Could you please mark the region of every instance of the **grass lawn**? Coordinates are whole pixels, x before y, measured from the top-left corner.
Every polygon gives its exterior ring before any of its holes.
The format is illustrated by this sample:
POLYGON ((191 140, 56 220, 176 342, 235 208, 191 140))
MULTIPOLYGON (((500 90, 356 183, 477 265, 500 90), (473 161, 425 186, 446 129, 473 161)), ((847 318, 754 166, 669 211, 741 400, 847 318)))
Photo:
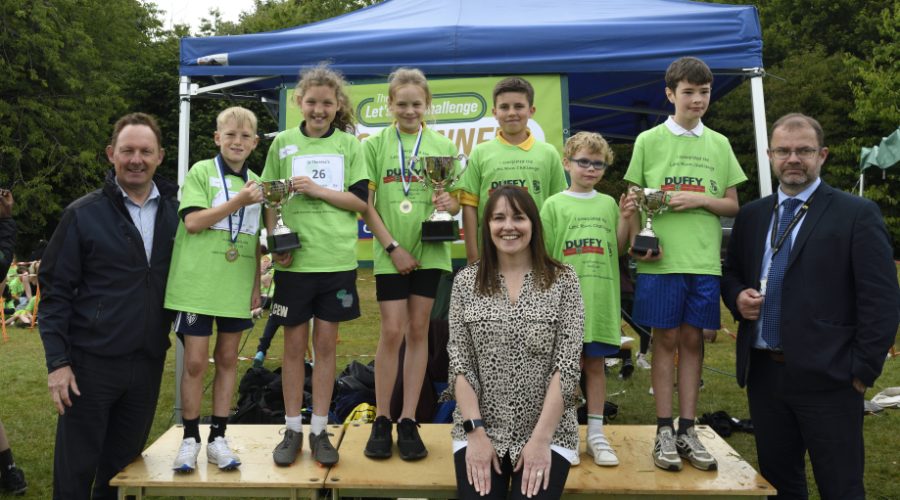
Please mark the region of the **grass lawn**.
MULTIPOLYGON (((29 486, 27 498, 49 498, 52 493, 52 462, 56 417, 46 386, 47 381, 42 346, 36 330, 10 328, 8 342, 0 344, 0 378, 8 389, 0 404, 0 417, 5 425, 18 464, 25 471, 29 486)), ((870 499, 895 499, 900 497, 900 410, 888 410, 878 415, 865 417, 866 455, 866 489, 870 499)), ((722 410, 737 418, 749 418, 745 394, 737 387, 734 376, 734 340, 727 334, 738 330, 723 307, 724 330, 720 331, 716 342, 707 345, 703 376, 706 385, 700 396, 697 415, 722 410)), ((342 327, 338 349, 338 371, 354 359, 368 363, 374 356, 379 330, 379 314, 374 295, 374 282, 371 269, 359 269, 359 286, 363 317, 342 327)), ((608 385, 609 399, 620 406, 618 416, 610 425, 655 424, 653 398, 647 393, 650 383, 649 372, 638 368, 630 380, 624 382, 611 375, 608 385)), ((150 439, 154 440, 173 424, 175 349, 170 349, 156 417, 150 439)), ((866 396, 871 397, 883 388, 900 385, 900 357, 887 360, 883 374, 866 396)), ((755 467, 755 446, 751 435, 737 433, 726 439, 730 445, 755 467)), ((263 329, 264 321, 259 321, 248 336, 240 354, 249 359, 255 354, 256 342, 263 329)), ((280 365, 278 358, 284 347, 280 331, 273 343, 266 366, 273 368, 280 365)), ((202 414, 209 414, 210 395, 206 395, 202 414)), ((247 359, 238 365, 241 375, 251 364, 247 359)), ((819 498, 814 488, 811 497, 819 498)), ((618 367, 613 367, 612 374, 618 373, 618 367)))

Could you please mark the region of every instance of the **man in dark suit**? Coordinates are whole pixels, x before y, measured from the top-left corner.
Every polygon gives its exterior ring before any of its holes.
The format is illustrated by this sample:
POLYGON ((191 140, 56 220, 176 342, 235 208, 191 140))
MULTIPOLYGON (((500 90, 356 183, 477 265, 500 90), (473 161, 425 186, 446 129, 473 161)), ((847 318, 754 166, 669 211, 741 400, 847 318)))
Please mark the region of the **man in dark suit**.
POLYGON ((723 300, 740 324, 737 342, 737 383, 746 386, 761 474, 778 489, 778 498, 808 498, 804 455, 808 450, 822 499, 864 499, 863 393, 879 377, 889 347, 893 344, 900 319, 900 296, 890 240, 878 207, 873 202, 831 188, 818 177, 828 155, 821 126, 815 119, 794 112, 781 118, 773 124, 769 151, 773 172, 781 183, 777 193, 745 205, 737 216, 728 247, 722 286, 723 300))

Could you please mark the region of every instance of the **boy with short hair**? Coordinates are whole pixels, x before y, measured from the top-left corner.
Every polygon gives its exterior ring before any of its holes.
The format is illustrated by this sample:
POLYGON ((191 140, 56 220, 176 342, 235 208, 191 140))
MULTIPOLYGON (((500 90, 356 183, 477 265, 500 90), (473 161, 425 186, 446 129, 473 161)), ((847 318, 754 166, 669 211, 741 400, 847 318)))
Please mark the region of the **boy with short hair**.
MULTIPOLYGON (((653 228, 660 241, 658 254, 632 255, 639 260, 633 317, 637 323, 653 327, 652 385, 656 401, 657 433, 653 454, 654 462, 660 468, 676 471, 682 468, 681 456, 701 470, 715 470, 718 464, 699 441, 693 427, 699 390, 702 359, 702 328, 718 329, 720 325, 719 293, 721 230, 719 216, 735 216, 739 207, 735 186, 747 179, 740 167, 727 138, 705 127, 700 120, 709 104, 713 75, 707 65, 697 58, 684 57, 672 62, 666 73, 666 96, 676 109, 666 122, 639 134, 625 179, 639 187, 660 189, 670 194, 669 205, 670 211, 654 219, 653 228), (674 430, 672 403, 676 350, 678 354, 678 393, 680 414, 677 435, 674 430)), ((639 230, 639 217, 632 217, 632 236, 639 230)))
POLYGON ((535 138, 527 127, 528 121, 535 112, 533 87, 527 80, 517 77, 507 77, 494 86, 492 112, 500 127, 500 132, 493 140, 479 144, 472 150, 466 170, 460 180, 452 189, 464 191, 459 199, 463 209, 464 236, 468 263, 472 263, 479 258, 478 238, 484 207, 491 192, 500 185, 511 184, 520 186, 528 191, 540 209, 547 198, 566 189, 567 184, 559 154, 553 146, 535 138))
POLYGON ((221 151, 215 158, 198 162, 189 170, 183 187, 179 214, 182 220, 177 230, 164 306, 177 312, 174 328, 184 344, 184 367, 181 383, 184 436, 172 468, 180 473, 195 470, 200 447, 199 420, 204 376, 209 356, 209 338, 216 322, 217 334, 214 354, 213 413, 207 448, 207 461, 224 470, 234 469, 242 463, 224 438, 236 377, 236 366, 241 332, 252 327, 251 310, 259 306, 259 235, 262 194, 258 184, 259 177, 244 163, 258 143, 256 115, 243 107, 230 107, 219 114, 214 138, 221 151))
POLYGON ((587 417, 588 421, 586 450, 598 466, 618 466, 618 458, 603 432, 603 416, 606 394, 605 357, 618 354, 621 342, 620 311, 619 253, 626 247, 630 228, 629 219, 635 212, 634 195, 621 195, 618 204, 612 197, 597 192, 594 187, 601 179, 613 159, 613 152, 600 134, 580 131, 566 142, 563 164, 572 181, 569 189, 550 197, 541 210, 545 242, 549 256, 572 266, 578 274, 585 310, 583 349, 584 370, 586 378, 587 417))

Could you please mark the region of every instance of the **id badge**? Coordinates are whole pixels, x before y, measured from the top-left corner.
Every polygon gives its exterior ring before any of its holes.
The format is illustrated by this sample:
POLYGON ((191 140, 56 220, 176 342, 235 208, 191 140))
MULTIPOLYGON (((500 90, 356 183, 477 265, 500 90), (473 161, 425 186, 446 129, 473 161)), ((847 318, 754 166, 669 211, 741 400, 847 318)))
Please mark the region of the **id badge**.
POLYGON ((343 155, 335 154, 332 155, 326 154, 320 155, 306 155, 296 156, 292 158, 292 176, 307 176, 320 186, 339 192, 344 192, 344 159, 343 155))

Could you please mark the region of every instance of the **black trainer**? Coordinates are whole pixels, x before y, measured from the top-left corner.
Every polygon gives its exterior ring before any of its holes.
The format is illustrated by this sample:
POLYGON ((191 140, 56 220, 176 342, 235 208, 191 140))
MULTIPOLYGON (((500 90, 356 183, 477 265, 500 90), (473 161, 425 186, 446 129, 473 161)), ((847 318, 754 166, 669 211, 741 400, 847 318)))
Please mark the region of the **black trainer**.
POLYGON ((381 459, 391 457, 393 444, 392 433, 392 423, 386 416, 378 416, 372 424, 371 432, 365 448, 364 453, 367 457, 381 459))
POLYGON ((5 491, 13 495, 24 495, 27 489, 27 484, 25 480, 23 471, 17 467, 14 466, 3 472, 2 477, 0 480, 0 487, 5 491))
POLYGON ((401 459, 408 461, 418 460, 426 457, 428 452, 418 433, 419 424, 415 421, 407 418, 399 421, 397 425, 397 430, 398 436, 397 443, 401 459))

